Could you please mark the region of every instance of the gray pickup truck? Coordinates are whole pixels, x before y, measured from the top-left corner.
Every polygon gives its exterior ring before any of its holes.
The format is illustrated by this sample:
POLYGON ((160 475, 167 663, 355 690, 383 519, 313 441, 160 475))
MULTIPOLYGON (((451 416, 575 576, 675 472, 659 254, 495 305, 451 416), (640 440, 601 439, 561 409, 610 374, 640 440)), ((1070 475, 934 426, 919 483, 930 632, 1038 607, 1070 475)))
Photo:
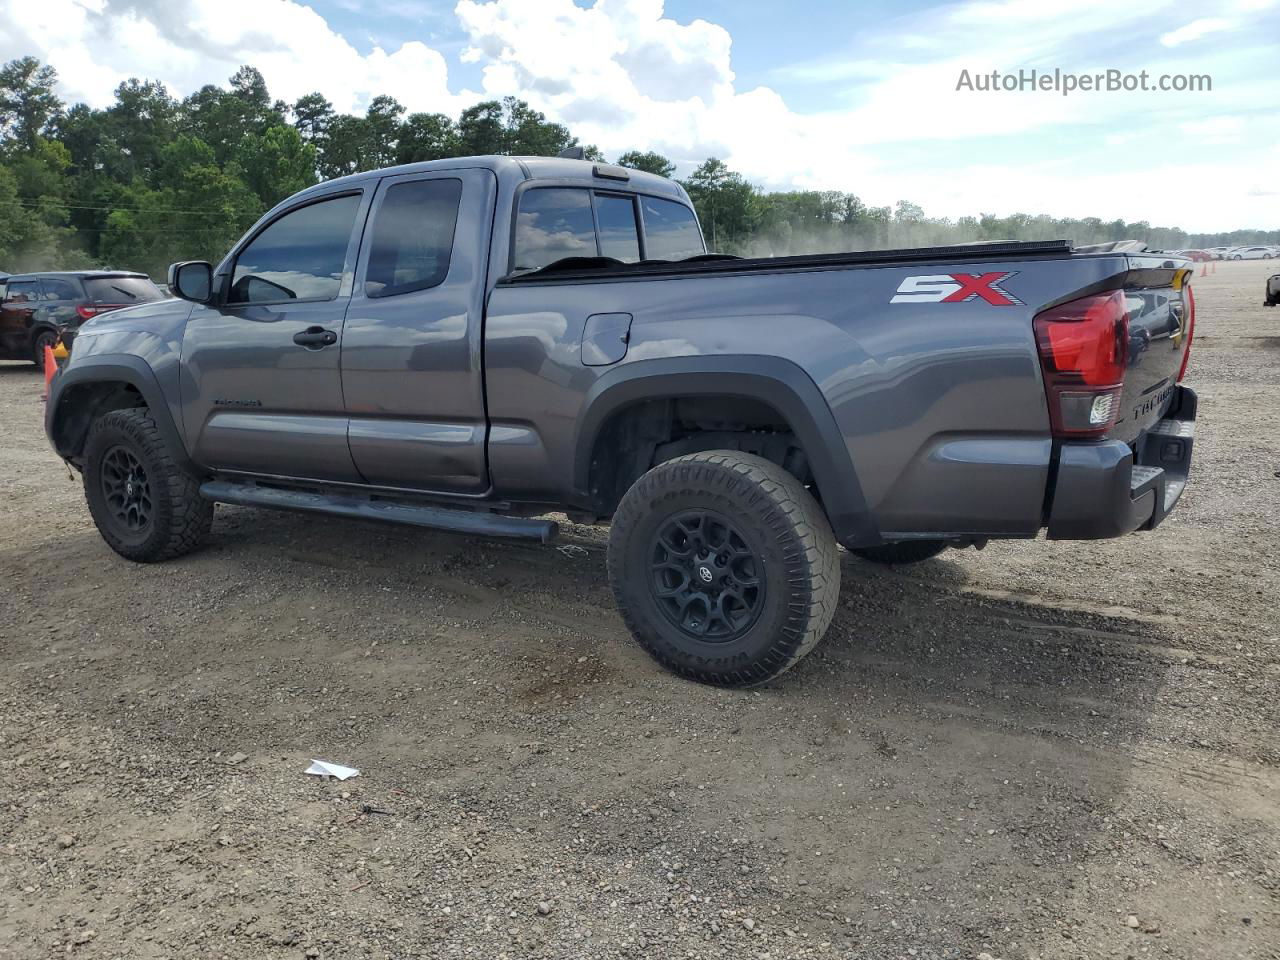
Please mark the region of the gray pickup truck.
POLYGON ((840 545, 868 560, 903 564, 998 538, 1104 539, 1155 527, 1178 501, 1188 475, 1197 398, 1182 385, 1195 318, 1188 261, 1125 244, 1079 250, 1057 241, 756 259, 710 255, 683 188, 646 173, 566 158, 475 157, 431 162, 355 175, 309 188, 269 211, 216 267, 200 261, 173 265, 168 282, 176 298, 88 320, 49 392, 46 429, 56 451, 83 474, 88 507, 105 541, 125 558, 149 563, 192 550, 210 530, 214 502, 283 508, 546 541, 557 533, 552 510, 581 523, 612 519, 607 573, 628 628, 659 662, 691 679, 738 687, 766 681, 790 667, 822 638, 837 608, 840 545))

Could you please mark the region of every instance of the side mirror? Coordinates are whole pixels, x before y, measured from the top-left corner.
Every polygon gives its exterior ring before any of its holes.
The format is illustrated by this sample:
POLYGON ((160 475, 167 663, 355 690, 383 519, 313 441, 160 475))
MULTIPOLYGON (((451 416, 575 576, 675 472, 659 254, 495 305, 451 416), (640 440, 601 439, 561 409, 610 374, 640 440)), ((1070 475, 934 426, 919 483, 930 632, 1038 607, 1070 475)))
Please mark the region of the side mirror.
POLYGON ((208 303, 211 297, 213 270, 211 263, 203 261, 188 261, 172 264, 168 269, 167 284, 172 294, 183 299, 199 303, 208 303))

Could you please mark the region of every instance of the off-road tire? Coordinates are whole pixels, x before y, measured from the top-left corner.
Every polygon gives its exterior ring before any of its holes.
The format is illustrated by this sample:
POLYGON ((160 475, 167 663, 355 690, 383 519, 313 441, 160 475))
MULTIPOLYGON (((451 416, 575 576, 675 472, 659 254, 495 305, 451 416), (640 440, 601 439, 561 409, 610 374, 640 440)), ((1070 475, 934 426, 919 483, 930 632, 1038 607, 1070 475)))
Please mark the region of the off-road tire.
POLYGON ((136 562, 158 562, 184 555, 197 547, 211 530, 214 504, 200 496, 198 479, 182 467, 168 448, 148 410, 142 407, 109 411, 92 425, 85 447, 83 478, 87 503, 99 532, 110 547, 123 557, 136 562), (150 520, 144 527, 132 532, 125 530, 109 505, 103 483, 104 457, 121 449, 136 459, 145 473, 150 497, 150 520))
POLYGON ((933 558, 947 549, 947 542, 940 540, 915 540, 892 543, 871 547, 851 549, 852 553, 868 561, 884 564, 912 564, 933 558))
POLYGON ((45 373, 45 359, 44 348, 46 344, 52 349, 58 341, 58 336, 54 331, 46 329, 37 333, 32 343, 32 354, 31 358, 40 373, 45 373))
POLYGON ((840 567, 837 545, 831 527, 817 502, 798 479, 767 459, 735 451, 711 451, 692 454, 660 464, 640 477, 622 499, 613 519, 608 555, 608 577, 624 621, 638 642, 663 666, 690 679, 724 687, 747 687, 765 683, 792 667, 818 643, 830 625, 838 604, 840 567), (654 585, 654 559, 660 533, 689 512, 724 518, 752 552, 750 569, 763 586, 754 620, 738 635, 716 643, 691 636, 665 613, 654 585))

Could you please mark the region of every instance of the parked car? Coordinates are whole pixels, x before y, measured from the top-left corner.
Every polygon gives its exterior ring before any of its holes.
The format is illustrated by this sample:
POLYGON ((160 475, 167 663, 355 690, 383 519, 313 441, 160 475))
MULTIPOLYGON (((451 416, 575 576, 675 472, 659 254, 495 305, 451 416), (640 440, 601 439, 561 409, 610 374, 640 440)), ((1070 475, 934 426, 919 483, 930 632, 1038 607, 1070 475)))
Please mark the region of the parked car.
POLYGON ((1238 247, 1228 253, 1228 259, 1235 260, 1272 259, 1275 257, 1275 253, 1271 247, 1259 245, 1254 246, 1238 247))
POLYGON ((169 268, 174 299, 90 319, 51 385, 45 427, 56 451, 82 473, 89 510, 107 544, 132 561, 161 561, 192 550, 210 530, 215 500, 546 541, 557 533, 551 510, 585 523, 612 518, 606 571, 626 624, 654 659, 691 679, 738 687, 767 681, 793 665, 823 637, 839 602, 840 544, 869 561, 906 564, 995 538, 1095 539, 1155 528, 1180 499, 1190 467, 1197 397, 1183 385, 1194 324, 1190 262, 1128 242, 1074 251, 1063 241, 751 259, 707 255, 694 210, 679 184, 647 173, 572 159, 486 157, 443 160, 363 173, 306 189, 269 211, 217 266, 192 261, 169 268))
POLYGON ((1206 252, 1211 254, 1217 259, 1224 259, 1227 253, 1234 248, 1227 246, 1215 246, 1213 247, 1205 248, 1206 252))
POLYGON ((1176 251, 1178 254, 1196 262, 1203 262, 1215 260, 1217 256, 1207 250, 1195 249, 1176 251))
POLYGON ((82 271, 20 274, 8 276, 0 306, 0 359, 29 359, 43 371, 45 346, 53 346, 60 338, 69 346, 84 320, 123 307, 164 299, 163 295, 145 274, 120 271, 82 271))

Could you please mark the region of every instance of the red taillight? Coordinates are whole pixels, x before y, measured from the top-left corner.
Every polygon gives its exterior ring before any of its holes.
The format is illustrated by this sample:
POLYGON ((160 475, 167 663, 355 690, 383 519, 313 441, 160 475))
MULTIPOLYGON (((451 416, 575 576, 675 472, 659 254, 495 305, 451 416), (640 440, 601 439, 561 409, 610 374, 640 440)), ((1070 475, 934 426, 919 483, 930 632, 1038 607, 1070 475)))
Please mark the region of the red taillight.
POLYGON ((1077 437, 1102 436, 1113 426, 1118 415, 1128 348, 1128 318, 1123 291, 1116 290, 1075 300, 1047 310, 1035 317, 1034 328, 1045 382, 1052 428, 1055 435, 1077 437))
POLYGON ((122 308, 124 304, 81 304, 76 307, 77 314, 84 320, 89 319, 99 314, 122 308))
POLYGON ((1187 370, 1194 333, 1195 319, 1195 306, 1194 295, 1189 284, 1184 286, 1187 314, 1186 342, 1184 346, 1184 353, 1176 382, 1181 382, 1185 376, 1187 370))

